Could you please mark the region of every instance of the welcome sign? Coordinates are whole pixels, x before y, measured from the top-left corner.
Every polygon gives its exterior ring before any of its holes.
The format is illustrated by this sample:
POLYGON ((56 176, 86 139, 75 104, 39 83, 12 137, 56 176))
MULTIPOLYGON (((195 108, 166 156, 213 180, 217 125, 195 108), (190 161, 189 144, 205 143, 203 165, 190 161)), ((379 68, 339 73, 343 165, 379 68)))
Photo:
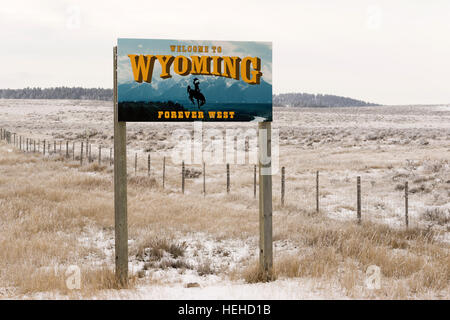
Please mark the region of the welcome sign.
POLYGON ((155 39, 118 39, 117 56, 118 120, 130 122, 169 121, 237 121, 241 122, 254 121, 261 122, 272 121, 272 44, 268 42, 212 41, 199 41, 155 39))

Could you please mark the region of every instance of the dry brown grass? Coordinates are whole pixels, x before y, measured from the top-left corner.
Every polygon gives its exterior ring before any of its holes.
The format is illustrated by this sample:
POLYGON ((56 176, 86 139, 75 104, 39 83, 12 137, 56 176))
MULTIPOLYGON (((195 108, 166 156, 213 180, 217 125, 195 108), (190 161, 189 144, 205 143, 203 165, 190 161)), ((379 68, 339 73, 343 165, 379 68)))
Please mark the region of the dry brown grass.
POLYGON ((80 171, 87 172, 101 172, 106 170, 107 168, 107 166, 100 164, 97 163, 99 162, 91 162, 91 163, 84 166, 79 167, 80 171))
POLYGON ((440 225, 445 225, 450 224, 450 209, 432 208, 428 208, 422 213, 422 217, 424 220, 436 223, 440 225))
MULTIPOLYGON (((430 220, 413 214, 421 204, 438 205, 448 203, 448 162, 442 160, 450 156, 445 134, 450 137, 448 130, 427 110, 419 112, 397 108, 386 110, 365 108, 357 118, 349 108, 277 112, 276 126, 281 127, 282 147, 280 165, 286 167, 286 206, 280 208, 280 183, 279 174, 273 176, 274 214, 274 241, 287 241, 297 248, 293 252, 275 251, 273 278, 296 277, 320 279, 329 283, 338 284, 352 297, 397 298, 449 296, 449 244, 436 241, 436 232, 422 224, 428 220, 439 226, 440 215, 431 215, 430 220), (403 207, 403 187, 406 180, 410 180, 410 230, 380 224, 386 216, 403 223, 396 210, 403 207), (363 287, 365 270, 372 264, 380 266, 383 275, 382 290, 368 293, 363 287), (363 225, 354 224, 355 198, 355 183, 357 174, 362 176, 363 208, 363 225), (315 214, 315 170, 320 170, 320 214, 315 214), (420 129, 420 123, 434 128, 420 131, 394 128, 397 122, 420 129), (341 220, 330 219, 329 215, 342 211, 350 213, 341 220), (427 138, 428 146, 417 143, 422 138, 427 138)), ((85 296, 113 287, 111 270, 102 270, 102 265, 111 257, 96 245, 95 233, 103 232, 106 238, 113 238, 113 189, 112 168, 104 165, 81 163, 57 155, 47 156, 5 150, 11 148, 0 143, 0 271, 0 287, 14 287, 19 297, 43 291, 64 291, 64 281, 45 268, 52 266, 84 265, 85 283, 78 295, 85 296), (88 237, 87 243, 80 243, 80 237, 88 237)), ((231 165, 231 193, 226 195, 225 165, 207 165, 207 197, 202 197, 201 165, 186 165, 190 178, 186 180, 186 195, 181 195, 181 166, 166 160, 166 187, 162 189, 161 171, 163 151, 174 144, 169 131, 187 125, 130 124, 128 147, 133 158, 135 150, 139 153, 138 174, 134 176, 134 162, 130 158, 128 194, 129 238, 136 241, 130 245, 130 257, 149 249, 160 267, 189 268, 171 246, 181 245, 177 238, 182 235, 201 232, 215 239, 239 239, 245 241, 257 237, 258 227, 257 200, 253 199, 253 167, 249 165, 231 165), (146 148, 152 151, 152 177, 146 176, 146 158, 140 152, 146 148), (163 259, 167 252, 172 259, 163 259)), ((82 138, 85 127, 104 126, 105 130, 92 137, 93 144, 111 144, 111 121, 109 110, 85 122, 82 117, 70 124, 70 130, 62 125, 38 133, 52 135, 55 130, 61 138, 82 138)), ((255 261, 242 270, 230 271, 230 278, 255 282, 269 280, 259 272, 255 261)), ((198 273, 207 274, 215 270, 211 262, 206 260, 198 268, 198 273)), ((33 124, 24 122, 24 128, 33 124)), ((19 118, 8 121, 20 122, 19 118)))
POLYGON ((78 294, 78 290, 72 291, 67 289, 64 272, 69 265, 78 265, 81 269, 82 287, 80 292, 84 295, 92 294, 99 290, 114 287, 113 271, 105 267, 98 267, 85 259, 91 254, 98 254, 98 249, 93 245, 82 245, 78 240, 78 236, 87 228, 98 223, 99 227, 112 226, 112 217, 107 214, 112 211, 112 205, 104 194, 105 190, 113 186, 107 177, 97 177, 65 169, 64 164, 47 159, 46 161, 36 161, 38 155, 25 155, 18 152, 6 152, 3 143, 0 147, 3 163, 0 169, 2 176, 7 177, 0 187, 0 212, 2 219, 0 227, 0 266, 3 271, 0 275, 0 287, 14 287, 14 293, 18 295, 49 291, 58 292, 72 296, 78 294), (33 161, 23 161, 24 158, 33 161), (59 266, 56 271, 55 266, 59 266))
MULTIPOLYGON (((302 277, 324 279, 331 281, 338 281, 349 295, 359 297, 370 294, 369 290, 361 292, 355 289, 356 285, 363 288, 364 274, 369 265, 375 265, 381 268, 383 279, 383 286, 388 286, 399 291, 395 293, 378 290, 376 296, 386 298, 400 298, 414 294, 425 294, 431 291, 435 292, 448 291, 450 287, 450 258, 448 246, 434 241, 434 236, 431 231, 417 229, 403 230, 396 230, 384 225, 365 223, 360 227, 354 223, 324 222, 318 222, 317 217, 305 215, 300 220, 297 216, 293 221, 284 221, 289 225, 287 237, 301 243, 303 248, 296 254, 284 254, 275 257, 274 278, 281 278, 302 277)), ((240 273, 235 271, 230 276, 234 279, 241 278, 250 283, 262 281, 261 274, 257 263, 253 263, 240 273)))
POLYGON ((253 283, 273 281, 276 280, 276 276, 274 272, 270 273, 267 273, 261 270, 259 266, 259 262, 255 261, 242 270, 240 271, 236 271, 236 269, 232 275, 232 279, 237 279, 242 278, 248 283, 253 283))
POLYGON ((183 257, 186 249, 186 243, 178 243, 168 239, 162 238, 155 238, 153 234, 152 236, 143 237, 139 239, 137 244, 134 248, 132 254, 136 254, 139 258, 143 259, 147 252, 151 256, 155 258, 160 259, 163 257, 165 252, 169 254, 174 258, 183 257))
MULTIPOLYGON (((66 165, 72 162, 33 161, 31 168, 28 161, 14 161, 29 156, 12 152, 3 156, 2 181, 0 188, 0 207, 3 219, 2 228, 0 262, 3 272, 0 277, 1 287, 15 287, 16 295, 56 291, 71 297, 92 295, 104 289, 116 288, 112 270, 92 265, 85 258, 90 255, 102 255, 94 245, 81 245, 76 236, 93 227, 112 232, 113 218, 111 174, 92 165, 73 171, 78 168, 66 165), (51 266, 86 265, 82 269, 83 284, 80 292, 67 290, 62 274, 55 274, 51 266)), ((436 242, 434 231, 412 227, 408 230, 391 228, 377 223, 365 222, 360 226, 353 223, 333 221, 325 217, 323 210, 318 214, 292 203, 283 208, 278 208, 274 216, 275 241, 288 240, 300 246, 296 254, 275 254, 273 275, 261 273, 255 262, 242 270, 231 272, 230 276, 250 283, 295 277, 324 279, 339 283, 349 296, 360 297, 369 294, 361 289, 365 270, 371 265, 380 266, 383 277, 383 288, 390 287, 376 292, 376 297, 397 298, 448 290, 450 278, 448 246, 436 242)), ((144 268, 166 268, 193 269, 183 259, 185 244, 179 243, 173 235, 174 228, 180 233, 205 232, 222 239, 231 238, 245 239, 255 234, 258 227, 258 219, 248 202, 255 204, 250 194, 235 193, 225 196, 227 203, 246 204, 239 207, 217 206, 215 201, 198 195, 185 196, 159 189, 155 177, 129 176, 129 208, 130 236, 138 241, 130 248, 130 254, 153 265, 144 268), (156 237, 155 229, 162 236, 156 237)), ((201 276, 216 273, 209 260, 195 268, 201 276)))
POLYGON ((132 176, 128 178, 128 184, 134 186, 134 187, 149 188, 154 188, 158 187, 158 183, 157 183, 155 178, 151 177, 143 176, 132 176))

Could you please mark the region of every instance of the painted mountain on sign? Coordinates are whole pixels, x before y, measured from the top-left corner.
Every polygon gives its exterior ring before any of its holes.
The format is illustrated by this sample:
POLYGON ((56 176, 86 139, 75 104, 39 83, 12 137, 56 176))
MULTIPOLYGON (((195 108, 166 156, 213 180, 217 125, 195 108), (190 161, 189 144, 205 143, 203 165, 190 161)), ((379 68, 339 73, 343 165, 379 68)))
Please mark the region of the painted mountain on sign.
POLYGON ((222 103, 226 102, 245 103, 272 103, 272 85, 261 79, 260 85, 250 85, 242 81, 238 81, 221 77, 210 76, 188 76, 186 77, 163 79, 153 78, 151 83, 145 83, 129 82, 118 85, 119 97, 119 102, 130 101, 142 101, 146 102, 153 101, 172 101, 180 103, 189 103, 187 92, 187 86, 194 87, 193 80, 196 77, 199 79, 201 93, 205 96, 207 103, 222 103))

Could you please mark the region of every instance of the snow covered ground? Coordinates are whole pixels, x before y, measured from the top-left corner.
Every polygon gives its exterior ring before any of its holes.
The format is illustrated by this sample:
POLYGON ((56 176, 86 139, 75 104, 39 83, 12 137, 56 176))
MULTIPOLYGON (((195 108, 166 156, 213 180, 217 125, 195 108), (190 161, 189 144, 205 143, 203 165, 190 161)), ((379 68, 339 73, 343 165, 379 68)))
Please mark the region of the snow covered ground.
MULTIPOLYGON (((79 153, 80 141, 92 143, 92 156, 96 158, 100 144, 103 151, 103 166, 62 159, 56 154, 24 154, 9 145, 1 145, 0 212, 3 216, 0 239, 5 249, 1 258, 4 270, 18 270, 17 275, 0 274, 0 297, 12 298, 242 299, 441 298, 449 298, 448 286, 414 290, 412 283, 423 284, 427 276, 436 277, 421 261, 430 261, 435 270, 448 271, 450 232, 449 220, 450 214, 450 106, 413 106, 309 109, 275 108, 273 127, 280 130, 280 166, 286 166, 286 186, 285 207, 280 206, 280 173, 273 176, 274 236, 274 259, 288 266, 275 281, 268 283, 246 283, 243 272, 256 263, 258 256, 258 223, 257 200, 253 198, 253 164, 231 164, 231 193, 226 193, 225 164, 207 164, 206 197, 202 195, 203 180, 199 163, 187 165, 195 177, 187 178, 185 196, 180 193, 180 165, 171 161, 170 154, 177 141, 172 134, 175 128, 193 129, 191 124, 128 123, 128 170, 130 177, 129 198, 129 269, 134 278, 133 288, 118 290, 108 289, 107 281, 93 279, 92 289, 67 291, 59 282, 63 273, 53 279, 46 272, 56 267, 64 271, 71 264, 80 266, 87 278, 91 269, 108 267, 100 277, 109 278, 114 259, 114 239, 112 201, 112 169, 109 165, 109 149, 112 145, 112 104, 108 102, 56 100, 0 100, 0 126, 30 139, 62 142, 64 155, 65 141, 79 153), (364 285, 368 262, 332 252, 330 265, 314 271, 324 276, 295 271, 310 261, 311 268, 321 267, 313 261, 325 260, 346 227, 352 228, 356 217, 356 176, 362 179, 362 220, 389 226, 400 233, 392 244, 375 243, 373 263, 386 264, 381 291, 370 291, 364 285), (401 240, 404 227, 404 181, 410 182, 409 209, 410 229, 433 230, 433 248, 411 238, 401 240), (405 253, 412 271, 398 270, 388 262, 405 253), (315 216, 315 172, 320 171, 320 215, 315 216), (27 260, 31 260, 43 273, 38 280, 22 276, 31 270, 27 260), (23 247, 13 244, 18 230, 22 231, 23 247), (151 153, 151 183, 147 178, 147 154, 151 153), (165 189, 162 188, 162 164, 164 155, 166 159, 165 189), (134 173, 134 154, 138 156, 137 174, 134 173), (385 259, 377 247, 389 252, 385 259), (60 249, 54 243, 66 242, 60 249)), ((249 124, 207 124, 204 128, 247 128, 249 124)), ((371 238, 363 234, 361 242, 371 238)))

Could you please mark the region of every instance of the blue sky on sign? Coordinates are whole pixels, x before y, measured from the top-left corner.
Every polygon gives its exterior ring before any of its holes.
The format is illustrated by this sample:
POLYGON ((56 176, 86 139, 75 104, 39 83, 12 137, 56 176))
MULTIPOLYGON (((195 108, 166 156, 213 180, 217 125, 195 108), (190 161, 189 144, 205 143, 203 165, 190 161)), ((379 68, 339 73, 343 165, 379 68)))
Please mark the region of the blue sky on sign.
MULTIPOLYGON (((127 39, 119 38, 117 43, 118 45, 118 84, 120 84, 134 81, 130 61, 128 54, 160 54, 183 55, 187 56, 194 55, 206 55, 206 53, 180 53, 171 51, 170 45, 185 45, 186 49, 189 45, 196 46, 208 46, 209 48, 207 55, 232 56, 237 56, 242 58, 249 56, 253 57, 258 56, 261 60, 261 70, 263 74, 262 79, 272 85, 272 44, 269 42, 253 42, 237 41, 187 40, 151 39, 127 39), (213 53, 211 46, 222 47, 222 53, 213 53)), ((153 73, 153 79, 158 78, 161 71, 160 63, 156 62, 153 73)), ((172 69, 171 74, 175 79, 179 77, 172 69)))

